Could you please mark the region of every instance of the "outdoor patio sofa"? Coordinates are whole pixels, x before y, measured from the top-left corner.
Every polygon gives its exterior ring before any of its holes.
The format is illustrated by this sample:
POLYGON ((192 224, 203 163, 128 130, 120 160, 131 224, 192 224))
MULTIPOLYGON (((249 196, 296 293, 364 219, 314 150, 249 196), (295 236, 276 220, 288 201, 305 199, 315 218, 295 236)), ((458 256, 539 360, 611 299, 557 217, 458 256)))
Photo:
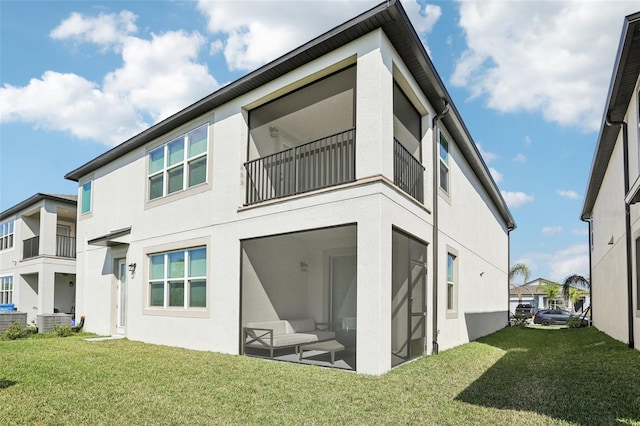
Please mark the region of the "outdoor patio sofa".
POLYGON ((289 347, 296 347, 296 352, 299 345, 313 342, 317 342, 335 339, 335 333, 329 330, 329 324, 325 323, 318 323, 313 319, 297 319, 295 320, 280 320, 257 322, 249 322, 243 329, 243 353, 245 348, 257 348, 269 350, 270 358, 273 358, 274 350, 289 347))

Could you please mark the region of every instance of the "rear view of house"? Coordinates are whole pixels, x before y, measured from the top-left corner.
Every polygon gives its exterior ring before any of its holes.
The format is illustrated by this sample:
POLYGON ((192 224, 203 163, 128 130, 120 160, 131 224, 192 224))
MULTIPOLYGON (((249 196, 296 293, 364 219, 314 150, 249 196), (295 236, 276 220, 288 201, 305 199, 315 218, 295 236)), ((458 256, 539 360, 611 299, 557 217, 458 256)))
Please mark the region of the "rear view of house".
POLYGON ((76 254, 76 195, 56 195, 39 193, 0 213, 0 304, 13 304, 18 311, 26 313, 28 322, 37 319, 38 315, 61 313, 73 314, 75 310, 76 254))
POLYGON ((612 77, 581 216, 583 220, 589 222, 591 278, 593 305, 592 312, 593 324, 613 337, 627 343, 632 348, 640 348, 636 338, 640 335, 640 294, 637 289, 640 278, 640 147, 640 12, 625 17, 623 29, 612 77))
POLYGON ((508 320, 508 234, 516 225, 469 133, 400 3, 392 0, 379 5, 208 96, 66 175, 79 184, 77 313, 86 316, 85 329, 101 334, 122 334, 133 340, 204 350, 323 364, 378 375, 403 362, 467 342, 505 326, 508 320))

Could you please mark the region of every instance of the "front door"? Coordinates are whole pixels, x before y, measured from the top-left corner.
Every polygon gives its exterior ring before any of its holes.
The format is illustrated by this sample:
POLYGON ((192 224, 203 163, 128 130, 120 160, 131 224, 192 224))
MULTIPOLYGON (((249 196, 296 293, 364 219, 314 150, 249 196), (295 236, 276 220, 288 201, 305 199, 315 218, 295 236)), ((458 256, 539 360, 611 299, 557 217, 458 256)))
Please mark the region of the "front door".
POLYGON ((126 335, 126 274, 127 270, 126 263, 126 259, 119 259, 117 262, 117 278, 116 301, 116 334, 126 335))

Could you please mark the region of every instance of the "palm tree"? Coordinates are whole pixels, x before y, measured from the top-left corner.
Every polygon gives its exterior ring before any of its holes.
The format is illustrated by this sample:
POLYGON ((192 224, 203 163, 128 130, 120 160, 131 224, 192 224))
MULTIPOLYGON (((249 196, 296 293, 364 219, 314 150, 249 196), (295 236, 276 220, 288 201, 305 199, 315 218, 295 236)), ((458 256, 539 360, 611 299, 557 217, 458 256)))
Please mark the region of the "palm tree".
POLYGON ((522 276, 524 280, 523 284, 529 281, 530 272, 529 268, 523 263, 519 263, 512 266, 509 271, 508 278, 510 284, 514 278, 520 275, 522 276))
POLYGON ((580 275, 574 274, 567 277, 564 281, 562 285, 562 293, 565 298, 571 298, 571 288, 576 288, 580 290, 584 290, 586 291, 590 290, 590 281, 586 278, 580 275))
POLYGON ((548 305, 552 300, 556 300, 562 289, 562 286, 558 283, 551 281, 542 279, 542 284, 539 285, 538 288, 546 293, 548 301, 548 305))

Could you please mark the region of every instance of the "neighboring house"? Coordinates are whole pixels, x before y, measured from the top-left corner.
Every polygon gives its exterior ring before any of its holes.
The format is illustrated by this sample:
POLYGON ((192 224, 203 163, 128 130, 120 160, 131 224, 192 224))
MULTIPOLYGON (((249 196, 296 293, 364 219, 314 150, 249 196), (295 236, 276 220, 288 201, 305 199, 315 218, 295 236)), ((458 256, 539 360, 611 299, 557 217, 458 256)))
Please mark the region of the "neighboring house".
POLYGON ((73 195, 56 195, 39 193, 0 213, 0 303, 13 303, 18 311, 27 313, 27 322, 35 320, 38 315, 55 313, 73 313, 75 308, 76 258, 76 223, 77 197, 73 195))
POLYGON ((309 318, 311 322, 328 323, 346 349, 336 357, 348 368, 367 374, 383 374, 393 366, 434 351, 455 346, 505 327, 508 320, 508 240, 515 223, 477 148, 400 3, 389 0, 322 35, 188 107, 66 175, 79 183, 77 314, 86 315, 85 330, 103 334, 119 333, 133 340, 234 354, 243 353, 243 328, 250 324, 309 318))
POLYGON ((629 347, 640 348, 637 338, 640 334, 640 295, 638 291, 640 254, 640 199, 640 12, 625 17, 621 40, 616 59, 586 193, 581 218, 589 223, 590 235, 590 255, 592 296, 593 300, 592 317, 594 326, 617 339, 628 343, 629 347))
POLYGON ((536 309, 544 309, 551 308, 566 309, 578 313, 584 312, 590 305, 590 297, 587 291, 575 304, 570 300, 565 298, 560 291, 556 299, 550 300, 545 292, 539 286, 550 281, 542 278, 538 278, 525 284, 517 286, 512 285, 510 288, 510 312, 514 314, 517 304, 528 304, 532 306, 536 309))

